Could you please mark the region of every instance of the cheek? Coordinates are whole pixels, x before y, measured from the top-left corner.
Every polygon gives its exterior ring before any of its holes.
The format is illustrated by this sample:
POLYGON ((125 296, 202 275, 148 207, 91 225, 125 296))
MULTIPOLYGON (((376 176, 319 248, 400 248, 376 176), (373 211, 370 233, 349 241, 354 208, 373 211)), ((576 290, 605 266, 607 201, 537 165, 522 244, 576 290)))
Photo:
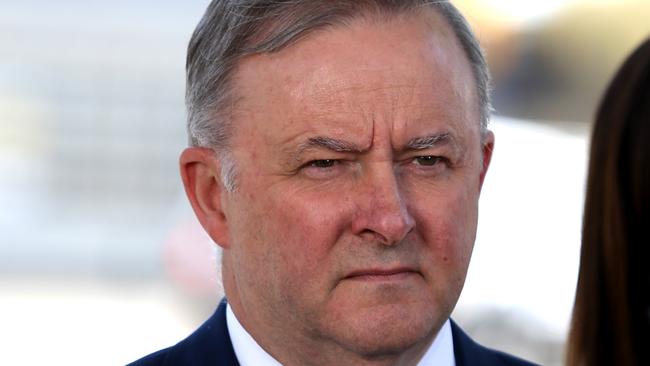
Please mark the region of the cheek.
POLYGON ((466 189, 466 184, 452 184, 453 188, 427 192, 415 199, 412 211, 414 215, 419 232, 427 246, 432 252, 437 263, 444 266, 467 265, 473 246, 477 223, 477 195, 466 189))
POLYGON ((251 202, 255 207, 253 211, 256 217, 249 221, 258 223, 258 237, 255 241, 266 252, 266 256, 273 256, 273 261, 279 266, 278 270, 294 278, 309 276, 315 272, 326 273, 328 262, 329 254, 345 230, 346 217, 349 217, 346 201, 343 197, 321 192, 314 194, 309 192, 283 191, 274 191, 255 197, 251 202))

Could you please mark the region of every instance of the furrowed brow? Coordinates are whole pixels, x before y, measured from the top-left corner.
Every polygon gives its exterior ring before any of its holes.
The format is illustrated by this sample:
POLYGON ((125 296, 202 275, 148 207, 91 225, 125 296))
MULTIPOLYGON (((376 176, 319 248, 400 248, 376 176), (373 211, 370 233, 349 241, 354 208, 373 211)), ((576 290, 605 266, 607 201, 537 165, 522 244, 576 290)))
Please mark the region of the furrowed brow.
POLYGON ((363 150, 358 146, 352 143, 345 141, 327 137, 315 137, 308 139, 308 141, 299 145, 297 152, 301 154, 308 150, 320 148, 331 150, 337 152, 350 152, 359 153, 363 150))
POLYGON ((405 146, 405 150, 423 150, 435 147, 441 145, 445 145, 453 142, 453 137, 448 133, 443 133, 441 134, 435 134, 427 136, 422 137, 418 137, 410 140, 405 146))

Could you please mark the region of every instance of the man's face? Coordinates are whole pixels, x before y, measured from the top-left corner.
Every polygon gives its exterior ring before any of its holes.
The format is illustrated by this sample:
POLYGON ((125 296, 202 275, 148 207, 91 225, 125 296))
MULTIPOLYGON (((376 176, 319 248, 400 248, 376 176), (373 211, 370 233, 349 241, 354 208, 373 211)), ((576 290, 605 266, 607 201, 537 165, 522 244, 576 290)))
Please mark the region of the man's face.
POLYGON ((430 341, 454 307, 462 289, 474 241, 477 221, 477 202, 492 143, 482 146, 479 130, 479 115, 474 83, 469 64, 451 30, 436 13, 425 16, 406 16, 386 21, 357 20, 348 25, 315 32, 280 52, 253 56, 241 62, 235 76, 235 89, 240 97, 234 107, 234 131, 231 147, 237 170, 237 190, 221 197, 229 237, 224 254, 226 293, 243 325, 256 337, 268 332, 287 341, 330 343, 356 353, 396 352, 419 342, 430 341))

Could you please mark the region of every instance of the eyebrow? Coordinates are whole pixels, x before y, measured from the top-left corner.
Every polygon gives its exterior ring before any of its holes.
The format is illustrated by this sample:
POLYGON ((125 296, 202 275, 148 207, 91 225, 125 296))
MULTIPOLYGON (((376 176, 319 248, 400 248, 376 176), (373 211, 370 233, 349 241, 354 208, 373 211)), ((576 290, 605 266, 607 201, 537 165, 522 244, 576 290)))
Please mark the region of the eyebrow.
MULTIPOLYGON (((323 136, 311 137, 305 142, 301 143, 293 155, 296 160, 304 153, 309 150, 322 148, 336 152, 347 153, 363 153, 366 149, 347 141, 323 136)), ((453 144, 453 136, 449 133, 440 133, 436 134, 413 138, 404 146, 404 150, 423 150, 435 147, 441 145, 453 144)))
POLYGON ((435 146, 448 144, 453 142, 453 137, 448 133, 442 133, 438 134, 434 134, 422 137, 417 137, 409 141, 405 146, 405 150, 423 150, 435 147, 435 146))
POLYGON ((323 148, 337 152, 350 152, 359 153, 363 152, 363 149, 357 145, 347 141, 326 137, 320 136, 316 137, 310 138, 305 142, 299 145, 297 150, 298 156, 308 150, 316 148, 323 148))

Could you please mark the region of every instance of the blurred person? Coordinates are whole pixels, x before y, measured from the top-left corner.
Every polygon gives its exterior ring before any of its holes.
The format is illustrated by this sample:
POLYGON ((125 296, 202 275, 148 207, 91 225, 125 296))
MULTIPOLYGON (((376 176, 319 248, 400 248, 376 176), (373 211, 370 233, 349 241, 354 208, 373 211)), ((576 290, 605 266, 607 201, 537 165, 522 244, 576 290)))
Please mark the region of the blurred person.
POLYGON ((583 228, 580 268, 574 309, 567 351, 567 363, 572 366, 583 365, 650 365, 650 352, 648 348, 650 336, 650 233, 647 228, 650 221, 650 39, 648 39, 628 58, 611 83, 600 104, 592 137, 583 228))
POLYGON ((181 154, 180 163, 185 189, 196 215, 207 233, 222 249, 222 278, 226 296, 212 317, 194 333, 176 345, 136 361, 133 365, 527 365, 530 363, 476 344, 449 318, 463 287, 474 243, 480 192, 491 158, 495 136, 486 128, 489 117, 488 72, 483 55, 463 16, 447 1, 413 1, 213 0, 190 40, 187 61, 187 98, 190 147, 181 154))

